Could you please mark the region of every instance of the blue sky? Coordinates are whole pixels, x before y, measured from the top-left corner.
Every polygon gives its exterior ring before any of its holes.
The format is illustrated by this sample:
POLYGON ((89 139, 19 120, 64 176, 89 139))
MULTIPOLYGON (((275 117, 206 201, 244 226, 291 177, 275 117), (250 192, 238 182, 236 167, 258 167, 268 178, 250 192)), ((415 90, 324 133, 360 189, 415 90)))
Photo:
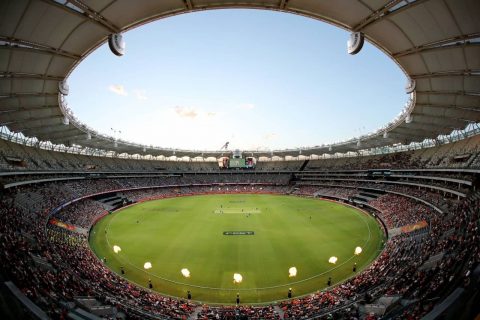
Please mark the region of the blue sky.
POLYGON ((217 10, 170 17, 127 32, 124 36, 126 43, 126 54, 122 57, 113 56, 106 44, 96 50, 77 67, 69 78, 70 92, 67 100, 70 107, 83 122, 103 133, 112 134, 111 128, 121 131, 120 138, 149 145, 189 149, 217 150, 228 140, 232 149, 277 149, 312 146, 344 140, 376 129, 391 120, 399 113, 407 99, 404 89, 406 78, 394 62, 379 50, 367 43, 359 54, 352 56, 346 53, 347 32, 322 22, 284 13, 253 10, 217 10))

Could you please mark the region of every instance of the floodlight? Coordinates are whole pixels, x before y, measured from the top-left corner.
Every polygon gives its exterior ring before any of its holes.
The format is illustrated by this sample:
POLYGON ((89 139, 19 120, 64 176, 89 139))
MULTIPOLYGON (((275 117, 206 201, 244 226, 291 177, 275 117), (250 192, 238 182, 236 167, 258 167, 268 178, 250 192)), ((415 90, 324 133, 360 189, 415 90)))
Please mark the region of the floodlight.
POLYGON ((416 87, 416 81, 414 79, 410 79, 407 83, 405 87, 405 90, 407 94, 409 94, 415 91, 416 87))
POLYGON ((347 52, 352 55, 354 55, 361 51, 362 48, 364 43, 364 35, 360 32, 355 32, 351 33, 350 37, 347 43, 347 52))
POLYGON ((58 88, 60 93, 65 96, 69 94, 69 86, 66 81, 67 80, 63 80, 58 83, 58 88))
POLYGON ((122 34, 118 33, 114 34, 110 34, 108 41, 109 47, 112 52, 113 53, 118 56, 123 56, 125 53, 125 42, 123 38, 122 34))

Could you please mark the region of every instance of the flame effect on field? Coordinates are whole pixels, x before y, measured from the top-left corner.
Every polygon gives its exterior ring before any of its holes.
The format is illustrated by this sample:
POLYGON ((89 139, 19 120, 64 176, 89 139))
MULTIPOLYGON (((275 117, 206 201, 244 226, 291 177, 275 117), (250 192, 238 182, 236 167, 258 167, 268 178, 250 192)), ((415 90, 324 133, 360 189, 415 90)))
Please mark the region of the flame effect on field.
POLYGON ((183 268, 182 270, 181 268, 181 272, 184 277, 189 278, 190 276, 190 272, 187 268, 183 268))
POLYGON ((237 283, 241 283, 243 279, 242 275, 238 273, 234 273, 233 277, 234 281, 232 282, 237 283))
POLYGON ((336 264, 336 263, 338 259, 337 257, 333 256, 329 258, 328 262, 332 264, 336 264))
POLYGON ((297 274, 297 268, 295 267, 290 267, 288 273, 289 271, 289 277, 295 277, 297 274))
POLYGON ((122 250, 121 249, 119 246, 115 245, 113 247, 113 251, 116 253, 118 253, 122 250))
POLYGON ((354 253, 356 255, 358 255, 362 253, 362 248, 360 247, 356 247, 354 253))
POLYGON ((150 262, 146 262, 144 265, 144 269, 148 269, 147 270, 152 268, 152 264, 150 262))

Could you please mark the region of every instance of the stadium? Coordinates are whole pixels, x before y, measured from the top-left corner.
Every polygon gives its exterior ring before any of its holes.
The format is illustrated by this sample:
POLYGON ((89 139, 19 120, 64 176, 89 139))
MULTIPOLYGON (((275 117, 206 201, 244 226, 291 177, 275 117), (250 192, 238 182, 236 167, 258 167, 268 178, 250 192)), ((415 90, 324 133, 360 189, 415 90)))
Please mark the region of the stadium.
MULTIPOLYGON (((140 0, 1 0, 0 5, 0 286, 1 319, 460 319, 477 319, 480 315, 480 191, 480 18, 479 0, 260 0, 140 0), (264 148, 232 147, 228 141, 220 148, 158 147, 147 141, 130 142, 111 127, 111 133, 95 129, 66 103, 74 93, 69 81, 104 47, 110 60, 128 57, 128 34, 154 23, 219 9, 254 9, 306 19, 347 32, 343 50, 347 58, 359 57, 371 45, 408 79, 403 93, 408 101, 395 117, 374 131, 356 133, 345 140, 304 147, 264 148)), ((197 118, 197 110, 177 108, 171 112, 190 118, 197 118)), ((93 92, 80 92, 80 101, 100 101, 93 92)), ((201 133, 180 128, 188 141, 201 133)), ((128 93, 119 85, 109 90, 124 98, 128 93)), ((132 91, 140 104, 147 98, 142 90, 132 91)), ((293 132, 301 123, 291 122, 287 129, 293 132)), ((164 137, 175 145, 175 134, 164 137)), ((252 126, 244 123, 245 137, 252 126)), ((205 119, 215 114, 204 112, 205 119)))

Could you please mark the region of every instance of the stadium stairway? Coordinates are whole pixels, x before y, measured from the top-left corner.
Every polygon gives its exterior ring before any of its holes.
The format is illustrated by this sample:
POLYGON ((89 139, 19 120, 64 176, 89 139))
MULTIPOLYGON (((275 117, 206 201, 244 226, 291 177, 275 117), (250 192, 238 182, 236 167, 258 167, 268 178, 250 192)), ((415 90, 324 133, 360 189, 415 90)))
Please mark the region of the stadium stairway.
POLYGON ((70 312, 80 318, 92 320, 106 318, 117 318, 118 314, 118 310, 116 308, 109 305, 104 305, 93 297, 74 297, 76 308, 70 310, 70 312))
POLYGON ((24 210, 31 213, 36 211, 37 210, 39 206, 38 204, 43 202, 43 198, 39 193, 33 192, 27 192, 25 193, 19 193, 15 198, 15 205, 22 208, 24 210))
POLYGON ((363 313, 368 314, 374 314, 378 316, 383 316, 387 311, 388 310, 395 306, 396 303, 400 301, 400 296, 381 296, 381 297, 377 299, 374 303, 370 304, 365 304, 365 305, 361 307, 363 313))
POLYGON ((368 202, 372 200, 377 199, 360 193, 352 197, 354 200, 358 200, 362 202, 368 202))
POLYGON ((278 314, 280 319, 284 319, 284 312, 282 308, 281 308, 277 305, 274 306, 274 311, 278 314))
POLYGON ((383 194, 376 193, 372 191, 368 191, 360 190, 358 194, 353 196, 352 198, 361 202, 368 202, 376 199, 382 195, 383 194))
POLYGON ((198 314, 202 311, 202 307, 200 306, 199 306, 195 308, 193 312, 192 312, 188 318, 188 320, 197 320, 198 318, 198 314))
POLYGON ((102 205, 105 209, 109 211, 118 209, 119 208, 128 203, 132 202, 122 194, 120 194, 114 193, 116 194, 104 195, 100 195, 93 198, 94 199, 102 205))
POLYGON ((385 194, 384 192, 382 193, 378 193, 371 191, 360 190, 359 195, 366 197, 372 198, 370 199, 372 200, 377 199, 379 197, 385 194))
POLYGON ((303 163, 299 170, 300 171, 304 171, 305 167, 308 165, 309 161, 309 159, 306 159, 303 163))

